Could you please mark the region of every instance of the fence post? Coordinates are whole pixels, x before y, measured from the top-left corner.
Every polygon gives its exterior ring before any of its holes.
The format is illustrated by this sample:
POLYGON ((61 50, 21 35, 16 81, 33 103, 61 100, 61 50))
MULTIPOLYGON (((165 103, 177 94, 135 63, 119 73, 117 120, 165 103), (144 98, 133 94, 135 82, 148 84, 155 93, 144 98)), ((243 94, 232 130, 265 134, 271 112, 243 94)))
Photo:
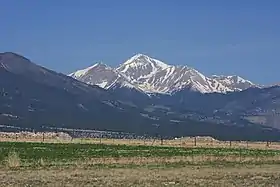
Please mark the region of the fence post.
POLYGON ((180 145, 182 146, 183 145, 182 142, 182 138, 180 138, 180 145))
POLYGON ((267 141, 266 146, 267 147, 269 147, 269 141, 267 141))
POLYGON ((156 140, 154 137, 152 144, 152 146, 153 146, 156 140))
POLYGON ((74 136, 74 128, 72 131, 72 135, 69 131, 69 135, 71 135, 71 142, 73 142, 74 136))
POLYGON ((194 140, 194 145, 196 148, 197 144, 197 140, 195 135, 194 140))
POLYGON ((71 141, 73 141, 75 133, 74 129, 72 129, 72 137, 71 141))

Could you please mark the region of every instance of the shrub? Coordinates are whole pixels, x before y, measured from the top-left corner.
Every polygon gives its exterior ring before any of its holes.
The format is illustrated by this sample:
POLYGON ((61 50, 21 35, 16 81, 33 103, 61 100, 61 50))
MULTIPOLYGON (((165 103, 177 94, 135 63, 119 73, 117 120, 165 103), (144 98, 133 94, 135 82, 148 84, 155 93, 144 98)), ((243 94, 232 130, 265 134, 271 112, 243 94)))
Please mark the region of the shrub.
POLYGON ((10 168, 17 168, 21 166, 21 160, 17 152, 13 151, 9 152, 9 153, 6 159, 6 166, 10 168))
POLYGON ((46 164, 43 158, 40 158, 38 161, 38 165, 42 167, 45 167, 46 165, 46 164))

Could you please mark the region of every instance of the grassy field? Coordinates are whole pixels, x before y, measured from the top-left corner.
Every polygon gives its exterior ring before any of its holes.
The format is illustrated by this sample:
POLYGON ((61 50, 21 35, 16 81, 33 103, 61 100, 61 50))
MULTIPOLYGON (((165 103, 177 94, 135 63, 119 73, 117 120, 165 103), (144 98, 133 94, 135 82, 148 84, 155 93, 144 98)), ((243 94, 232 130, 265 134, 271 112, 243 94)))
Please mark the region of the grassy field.
MULTIPOLYGON (((0 142, 0 161, 3 165, 5 161, 5 158, 9 157, 9 154, 14 153, 18 154, 22 162, 23 166, 32 166, 39 161, 43 159, 46 164, 52 164, 59 163, 68 165, 77 162, 82 162, 98 160, 104 160, 109 159, 118 161, 122 159, 129 159, 138 161, 156 158, 156 160, 173 160, 177 158, 183 159, 181 165, 184 161, 188 164, 197 164, 202 163, 202 164, 229 163, 276 163, 280 162, 280 150, 245 149, 231 148, 200 148, 202 147, 194 148, 175 147, 145 146, 119 145, 95 144, 88 144, 66 143, 61 144, 55 143, 6 142, 0 142)), ((105 164, 109 161, 107 161, 99 164, 105 164)))
POLYGON ((0 186, 270 186, 280 184, 280 150, 262 149, 228 148, 215 148, 197 147, 197 148, 158 146, 130 145, 99 144, 61 143, 14 142, 0 142, 0 178, 1 182, 0 186))
POLYGON ((220 186, 229 187, 234 186, 238 187, 245 186, 252 186, 275 187, 280 185, 280 172, 278 166, 265 165, 261 166, 255 166, 217 167, 212 167, 206 166, 198 167, 194 166, 173 168, 158 169, 138 168, 111 168, 89 169, 84 169, 72 167, 66 168, 37 169, 14 170, 0 170, 0 186, 6 187, 9 186, 43 186, 70 186, 74 187, 79 186, 86 186, 90 187, 95 186, 124 187, 128 186, 147 187, 178 186, 180 187, 199 186, 203 187, 208 186, 215 187, 220 186))

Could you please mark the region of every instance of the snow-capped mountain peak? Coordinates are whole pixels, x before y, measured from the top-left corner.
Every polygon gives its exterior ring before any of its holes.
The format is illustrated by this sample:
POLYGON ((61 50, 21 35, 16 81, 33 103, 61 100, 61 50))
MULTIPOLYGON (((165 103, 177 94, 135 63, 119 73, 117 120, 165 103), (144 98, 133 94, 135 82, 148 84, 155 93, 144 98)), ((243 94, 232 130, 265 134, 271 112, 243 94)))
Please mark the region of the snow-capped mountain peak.
POLYGON ((99 62, 89 67, 75 72, 70 74, 69 76, 91 85, 96 85, 102 88, 107 89, 112 89, 125 87, 128 88, 134 88, 134 86, 127 78, 127 77, 113 68, 107 65, 102 62, 99 62))
POLYGON ((132 81, 134 81, 134 82, 142 79, 151 77, 159 71, 160 71, 169 67, 167 64, 159 60, 157 60, 146 55, 141 54, 137 54, 129 59, 118 67, 116 70, 124 74, 132 81))
POLYGON ((259 87, 253 83, 252 82, 241 77, 236 75, 232 75, 228 76, 223 75, 217 76, 219 75, 213 75, 212 78, 227 87, 234 91, 241 91, 245 89, 247 89, 251 87, 259 87))
POLYGON ((112 68, 102 63, 99 63, 83 70, 80 70, 69 75, 75 78, 86 83, 99 86, 106 89, 122 87, 139 90, 148 94, 153 93, 159 93, 170 94, 184 89, 188 89, 204 93, 209 93, 216 92, 223 93, 235 91, 240 91, 252 87, 257 86, 250 81, 249 81, 235 75, 231 76, 219 76, 215 75, 208 77, 204 75, 195 69, 187 66, 173 66, 143 54, 136 54, 120 65, 116 68, 112 68))
POLYGON ((99 62, 87 68, 79 70, 69 75, 70 76, 81 81, 91 85, 97 85, 103 88, 105 88, 111 85, 118 77, 118 75, 113 68, 110 67, 102 62, 99 62))
POLYGON ((150 57, 146 55, 142 54, 138 53, 140 54, 137 54, 132 57, 122 64, 123 65, 132 65, 132 64, 137 66, 142 65, 146 65, 151 63, 152 64, 156 67, 159 67, 163 69, 168 67, 170 66, 165 63, 161 61, 150 57))
POLYGON ((95 64, 84 69, 78 70, 75 72, 68 75, 74 78, 78 78, 77 79, 82 77, 88 74, 92 69, 97 68, 103 67, 105 69, 109 69, 111 68, 102 62, 99 62, 95 64))

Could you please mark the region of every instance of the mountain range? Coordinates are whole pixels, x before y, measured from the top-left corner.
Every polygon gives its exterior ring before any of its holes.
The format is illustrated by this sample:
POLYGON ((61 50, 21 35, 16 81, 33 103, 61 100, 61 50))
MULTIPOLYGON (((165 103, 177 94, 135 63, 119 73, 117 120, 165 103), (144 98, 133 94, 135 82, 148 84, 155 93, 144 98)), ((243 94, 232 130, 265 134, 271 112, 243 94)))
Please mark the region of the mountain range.
POLYGON ((142 54, 137 54, 116 68, 109 67, 108 65, 102 63, 98 63, 92 66, 82 70, 79 70, 69 75, 70 76, 85 83, 93 85, 97 85, 105 89, 110 89, 118 84, 119 86, 124 87, 133 88, 148 94, 152 93, 169 94, 188 88, 188 89, 202 93, 224 93, 236 91, 241 91, 253 87, 261 87, 236 75, 232 76, 219 76, 215 75, 208 77, 196 70, 187 66, 183 66, 169 65, 161 61, 142 54))
POLYGON ((0 53, 0 123, 38 129, 44 125, 59 127, 129 132, 141 135, 147 134, 152 135, 160 134, 162 136, 171 137, 203 135, 225 140, 280 140, 280 127, 278 123, 280 110, 280 86, 266 87, 255 84, 238 76, 205 76, 196 70, 186 66, 173 66, 141 54, 136 55, 114 69, 103 63, 98 63, 83 70, 77 71, 67 76, 37 65, 21 55, 10 52, 0 53))

